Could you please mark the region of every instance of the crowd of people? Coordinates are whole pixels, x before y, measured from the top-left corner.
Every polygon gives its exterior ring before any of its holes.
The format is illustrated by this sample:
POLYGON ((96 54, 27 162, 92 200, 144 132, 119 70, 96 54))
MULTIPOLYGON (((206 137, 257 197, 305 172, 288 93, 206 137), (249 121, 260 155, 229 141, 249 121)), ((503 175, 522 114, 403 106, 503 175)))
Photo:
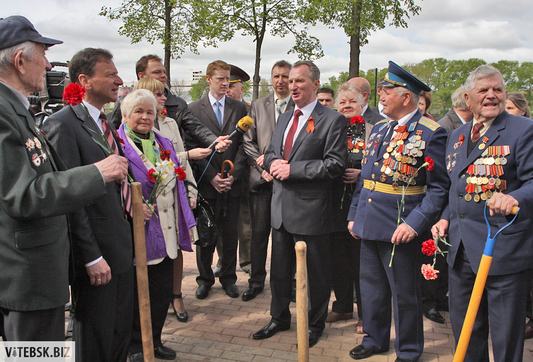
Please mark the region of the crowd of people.
POLYGON ((198 271, 195 298, 206 300, 217 279, 227 296, 249 302, 265 290, 268 246, 271 235, 270 285, 271 289, 270 322, 251 336, 256 340, 266 339, 291 328, 290 302, 294 300, 295 243, 304 240, 307 245, 309 309, 309 348, 317 344, 327 324, 354 318, 354 303, 358 319, 354 333, 364 334, 363 341, 349 352, 353 359, 363 359, 389 350, 392 320, 396 330, 394 344, 397 362, 418 361, 424 350, 423 317, 444 324, 440 310, 449 310, 454 337, 458 341, 483 251, 488 225, 491 236, 509 222, 519 206, 517 219, 499 236, 466 356, 467 361, 489 361, 489 324, 495 361, 522 361, 524 339, 533 337, 531 302, 533 255, 532 219, 533 207, 533 126, 527 101, 520 92, 507 93, 502 73, 490 65, 480 65, 452 95, 453 109, 436 121, 429 113, 432 89, 391 60, 387 75, 378 83, 379 105, 372 110, 368 103, 371 86, 365 78, 353 77, 336 90, 320 87, 320 69, 311 61, 278 61, 270 68, 273 93, 248 104, 241 98, 248 73, 219 59, 207 65, 208 95, 190 104, 170 92, 162 59, 155 55, 144 55, 136 64, 137 83, 133 89, 124 88, 110 51, 88 47, 76 53, 69 63, 70 84, 65 91, 66 106, 36 127, 27 96, 43 89, 43 75, 50 66, 44 52, 62 41, 43 37, 25 17, 13 16, 0 20, 0 161, 4 171, 0 175, 0 266, 0 308, 4 341, 59 341, 64 339, 64 305, 71 300, 77 361, 144 361, 132 234, 131 181, 141 182, 154 356, 161 359, 174 360, 177 353, 162 343, 161 334, 170 304, 178 321, 189 320, 181 290, 184 252, 195 251, 198 271), (217 231, 210 241, 198 233, 194 212, 200 196, 211 207, 217 231), (242 294, 236 284, 237 262, 249 275, 248 287, 242 294), (241 122, 249 115, 253 120, 250 129, 242 131, 241 122), (114 102, 114 110, 106 116, 103 105, 114 102), (332 289, 336 300, 328 312, 332 289), (220 260, 213 271, 215 249, 220 260), (483 216, 485 206, 490 210, 487 223, 483 216))

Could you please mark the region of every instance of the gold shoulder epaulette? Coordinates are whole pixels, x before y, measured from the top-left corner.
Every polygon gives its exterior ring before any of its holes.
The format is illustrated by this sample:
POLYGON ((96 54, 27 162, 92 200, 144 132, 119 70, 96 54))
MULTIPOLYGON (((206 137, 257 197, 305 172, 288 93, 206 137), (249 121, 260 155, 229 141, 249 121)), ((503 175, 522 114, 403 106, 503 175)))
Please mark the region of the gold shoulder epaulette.
POLYGON ((425 116, 421 117, 418 123, 421 124, 434 131, 440 127, 441 127, 441 125, 427 117, 423 117, 425 116))

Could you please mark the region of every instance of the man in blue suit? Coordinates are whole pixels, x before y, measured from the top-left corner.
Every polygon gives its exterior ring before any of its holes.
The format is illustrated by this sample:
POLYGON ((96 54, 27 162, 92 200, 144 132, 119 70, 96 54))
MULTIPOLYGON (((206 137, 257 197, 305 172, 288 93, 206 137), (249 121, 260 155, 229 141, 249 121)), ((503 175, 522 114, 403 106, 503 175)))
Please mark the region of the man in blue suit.
POLYGON ((443 155, 447 137, 446 130, 433 121, 423 116, 417 109, 418 95, 423 90, 431 90, 424 83, 391 61, 389 65, 389 71, 382 84, 380 99, 389 118, 377 123, 373 128, 365 149, 362 169, 357 182, 348 219, 348 227, 354 238, 362 238, 360 267, 361 291, 363 307, 363 329, 366 334, 361 344, 349 352, 353 359, 362 359, 389 349, 391 321, 391 296, 393 303, 396 333, 395 348, 398 362, 416 361, 422 353, 424 344, 421 294, 420 287, 420 246, 434 220, 445 205, 449 183, 446 173, 443 155), (427 157, 432 159, 433 169, 424 167, 427 157))
POLYGON ((510 115, 505 111, 506 97, 505 83, 500 72, 492 66, 482 65, 472 72, 465 83, 465 98, 474 116, 473 120, 458 128, 451 134, 446 151, 448 173, 451 183, 448 206, 444 212, 442 218, 432 229, 434 235, 448 233, 451 246, 448 254, 450 315, 454 336, 458 340, 485 245, 487 230, 484 215, 485 200, 489 200, 491 237, 507 223, 513 206, 521 206, 517 220, 500 234, 494 249, 491 267, 466 356, 465 361, 489 361, 488 350, 489 319, 495 361, 521 361, 524 347, 524 327, 526 302, 533 264, 532 209, 533 197, 533 123, 529 118, 510 115))

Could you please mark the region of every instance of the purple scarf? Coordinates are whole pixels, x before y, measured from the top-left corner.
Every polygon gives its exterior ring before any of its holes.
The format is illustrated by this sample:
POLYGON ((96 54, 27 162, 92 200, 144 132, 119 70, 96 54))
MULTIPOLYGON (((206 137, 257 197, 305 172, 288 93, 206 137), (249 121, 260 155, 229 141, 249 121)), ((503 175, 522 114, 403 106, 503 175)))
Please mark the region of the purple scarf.
MULTIPOLYGON (((176 186, 173 191, 178 193, 178 213, 179 245, 181 250, 186 251, 192 251, 189 229, 196 225, 195 219, 189 206, 186 189, 183 182, 176 179, 176 186)), ((140 182, 142 186, 142 193, 145 200, 148 200, 154 186, 152 182, 148 180, 148 170, 132 145, 127 140, 124 130, 124 125, 121 125, 117 132, 124 141, 122 146, 125 156, 129 162, 135 181, 140 182)), ((147 257, 148 261, 165 257, 167 256, 166 247, 159 219, 153 215, 145 224, 145 230, 147 257)), ((170 157, 176 166, 180 165, 171 141, 154 132, 155 139, 163 150, 170 150, 170 157)), ((158 214, 157 205, 154 211, 158 214)))

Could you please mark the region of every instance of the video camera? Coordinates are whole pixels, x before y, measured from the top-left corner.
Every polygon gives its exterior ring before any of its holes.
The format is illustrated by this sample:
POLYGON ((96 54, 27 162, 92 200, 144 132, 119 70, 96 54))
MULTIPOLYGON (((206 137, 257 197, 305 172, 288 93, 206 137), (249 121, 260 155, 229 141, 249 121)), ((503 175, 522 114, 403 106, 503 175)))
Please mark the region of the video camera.
POLYGON ((46 71, 44 91, 32 93, 28 98, 31 108, 34 112, 37 126, 40 127, 45 118, 63 108, 64 104, 62 98, 65 86, 69 83, 68 75, 68 71, 53 70, 56 67, 61 67, 68 68, 68 64, 65 62, 51 62, 52 69, 46 71))

